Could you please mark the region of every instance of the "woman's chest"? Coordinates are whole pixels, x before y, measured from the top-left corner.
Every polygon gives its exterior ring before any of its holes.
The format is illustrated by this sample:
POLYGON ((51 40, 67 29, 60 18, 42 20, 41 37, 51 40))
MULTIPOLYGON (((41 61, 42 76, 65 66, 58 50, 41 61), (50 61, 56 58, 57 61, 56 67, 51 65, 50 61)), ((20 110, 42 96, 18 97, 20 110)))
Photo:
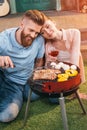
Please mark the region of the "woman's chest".
POLYGON ((56 49, 66 51, 67 49, 66 44, 68 44, 64 41, 57 41, 56 43, 55 41, 53 45, 56 49))

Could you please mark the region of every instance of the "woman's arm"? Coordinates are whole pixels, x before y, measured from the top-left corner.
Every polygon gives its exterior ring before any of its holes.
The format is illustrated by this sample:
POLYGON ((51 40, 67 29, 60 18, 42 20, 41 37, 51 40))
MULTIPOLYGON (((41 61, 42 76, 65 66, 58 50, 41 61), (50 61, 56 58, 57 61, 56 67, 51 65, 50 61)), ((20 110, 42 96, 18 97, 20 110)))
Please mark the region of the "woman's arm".
POLYGON ((78 29, 72 29, 71 32, 72 37, 72 41, 70 49, 71 55, 70 59, 71 63, 72 63, 79 66, 79 62, 80 50, 81 39, 80 32, 78 29))

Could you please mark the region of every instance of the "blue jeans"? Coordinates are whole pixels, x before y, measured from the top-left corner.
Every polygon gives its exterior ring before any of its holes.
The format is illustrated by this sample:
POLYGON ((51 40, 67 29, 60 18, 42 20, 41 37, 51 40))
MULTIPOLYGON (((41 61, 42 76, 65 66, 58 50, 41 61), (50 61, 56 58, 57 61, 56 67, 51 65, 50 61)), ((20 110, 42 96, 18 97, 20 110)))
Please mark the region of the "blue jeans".
MULTIPOLYGON (((29 84, 27 84, 24 89, 24 99, 27 100, 28 96, 29 88, 30 90, 29 84)), ((59 104, 58 98, 51 98, 50 96, 49 101, 49 102, 55 104, 59 104)), ((33 101, 37 100, 40 96, 32 92, 31 99, 31 101, 33 101)))
MULTIPOLYGON (((23 102, 23 100, 27 100, 29 91, 29 84, 26 84, 26 86, 18 84, 17 84, 6 79, 5 78, 3 74, 4 73, 0 71, 0 122, 8 122, 14 120, 17 116, 22 106, 23 102)), ((32 92, 31 99, 31 101, 33 101, 37 100, 40 96, 32 92)), ((59 100, 55 98, 56 99, 50 98, 50 102, 55 103, 59 100)))
MULTIPOLYGON (((24 86, 24 85, 17 84, 7 80, 8 79, 5 79, 3 74, 0 70, 0 122, 8 122, 14 120, 17 116, 22 106, 24 97, 26 99, 27 99, 29 87, 28 85, 24 86)), ((39 96, 33 93, 32 94, 31 99, 32 101, 37 99, 38 97, 39 99, 39 96)))

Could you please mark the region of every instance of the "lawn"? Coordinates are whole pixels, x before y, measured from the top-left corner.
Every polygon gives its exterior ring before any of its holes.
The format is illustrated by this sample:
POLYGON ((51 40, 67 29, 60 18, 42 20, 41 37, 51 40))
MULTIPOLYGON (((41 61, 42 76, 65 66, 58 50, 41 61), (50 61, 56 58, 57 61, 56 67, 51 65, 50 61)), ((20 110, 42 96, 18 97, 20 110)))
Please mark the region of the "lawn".
MULTIPOLYGON (((23 124, 24 115, 26 104, 27 103, 24 103, 21 111, 16 119, 16 120, 13 121, 9 123, 0 123, 0 130, 64 130, 62 121, 60 109, 60 105, 54 104, 49 103, 49 100, 46 98, 36 101, 31 103, 30 105, 30 109, 28 115, 27 122, 24 128, 21 128, 23 124)), ((81 110, 80 104, 79 104, 77 99, 75 99, 71 101, 65 102, 66 110, 68 122, 69 130, 87 130, 87 115, 84 115, 82 112, 82 108, 81 110)), ((84 91, 87 95, 87 82, 82 85, 80 85, 80 87, 79 91, 83 93, 84 91)), ((87 80, 87 62, 85 61, 84 60, 85 72, 86 78, 87 80)), ((86 110, 87 110, 87 101, 86 99, 82 99, 82 101, 86 110)))

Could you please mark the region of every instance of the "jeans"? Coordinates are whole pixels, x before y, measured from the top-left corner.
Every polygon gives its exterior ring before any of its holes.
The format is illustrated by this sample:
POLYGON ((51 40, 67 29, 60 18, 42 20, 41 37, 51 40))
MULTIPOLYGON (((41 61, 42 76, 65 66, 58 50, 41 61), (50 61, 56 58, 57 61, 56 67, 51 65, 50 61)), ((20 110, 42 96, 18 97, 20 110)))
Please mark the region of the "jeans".
MULTIPOLYGON (((28 82, 25 86, 23 85, 17 84, 13 82, 6 79, 5 80, 5 75, 4 77, 3 72, 0 71, 0 122, 9 122, 15 119, 17 116, 22 106, 23 102, 23 100, 27 100, 30 86, 29 86, 28 82)), ((38 95, 33 92, 32 91, 31 100, 32 101, 33 101, 37 100, 40 96, 38 95)), ((54 98, 49 98, 49 101, 52 103, 57 103, 58 101, 58 99, 56 98, 52 99, 54 98)))
MULTIPOLYGON (((26 86, 18 84, 17 84, 6 79, 5 79, 3 74, 0 70, 0 122, 8 122, 14 120, 17 116, 21 108, 23 103, 23 99, 27 99, 28 95, 29 88, 28 83, 26 86)), ((39 96, 33 93, 32 92, 31 100, 33 101, 39 98, 39 96)))
MULTIPOLYGON (((28 95, 29 89, 30 89, 29 84, 27 84, 24 89, 24 100, 27 100, 28 99, 28 95)), ((55 104, 59 104, 59 102, 58 98, 53 98, 49 97, 49 102, 55 104)), ((41 97, 38 95, 33 92, 32 91, 31 100, 32 101, 34 101, 38 99, 39 98, 41 97)))

